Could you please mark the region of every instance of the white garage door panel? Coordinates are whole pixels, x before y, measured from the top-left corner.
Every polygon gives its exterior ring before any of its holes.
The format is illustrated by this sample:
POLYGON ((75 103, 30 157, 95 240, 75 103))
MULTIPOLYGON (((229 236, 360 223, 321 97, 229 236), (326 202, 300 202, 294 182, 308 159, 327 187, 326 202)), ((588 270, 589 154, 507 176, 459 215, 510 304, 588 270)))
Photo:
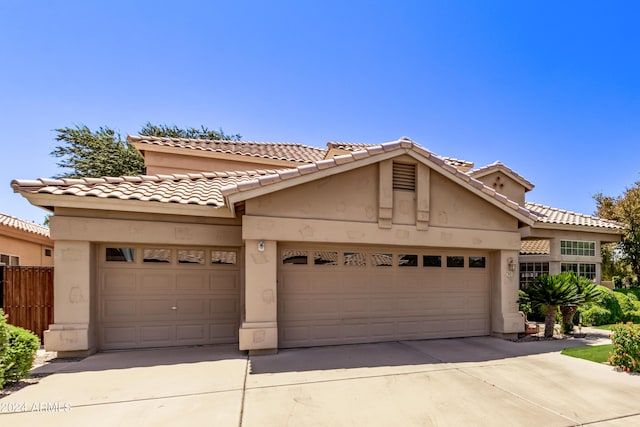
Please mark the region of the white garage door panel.
POLYGON ((101 262, 98 273, 98 337, 100 349, 117 349, 224 343, 237 343, 240 313, 239 267, 235 265, 200 265, 121 263, 101 262))
POLYGON ((450 255, 465 256, 465 268, 446 268, 446 252, 442 252, 442 268, 399 266, 398 253, 419 254, 417 249, 408 249, 404 252, 385 250, 374 251, 332 248, 340 254, 344 252, 364 252, 371 261, 374 253, 383 254, 394 253, 394 265, 389 267, 375 267, 369 260, 366 266, 343 265, 340 255, 338 265, 313 265, 313 253, 322 249, 303 247, 283 247, 282 251, 309 254, 308 264, 280 264, 278 277, 279 283, 278 315, 279 341, 281 347, 291 347, 407 339, 420 339, 488 335, 490 331, 490 307, 488 253, 458 251, 450 255), (487 268, 468 268, 468 256, 485 256, 487 268))

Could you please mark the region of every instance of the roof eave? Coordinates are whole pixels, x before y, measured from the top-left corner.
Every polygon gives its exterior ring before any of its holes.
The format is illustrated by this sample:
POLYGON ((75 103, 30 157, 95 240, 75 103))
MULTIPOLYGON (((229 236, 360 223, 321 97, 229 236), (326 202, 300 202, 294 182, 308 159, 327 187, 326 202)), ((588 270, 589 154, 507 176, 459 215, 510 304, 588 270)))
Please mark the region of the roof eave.
POLYGON ((49 236, 46 236, 41 234, 28 231, 9 226, 4 224, 0 224, 0 235, 1 235, 21 240, 44 245, 52 245, 52 241, 49 236))
POLYGON ((577 231, 595 233, 602 234, 621 235, 624 233, 624 229, 610 228, 605 227, 591 226, 572 224, 565 224, 549 223, 537 221, 532 225, 532 228, 539 229, 559 230, 566 231, 577 231))
POLYGON ((190 204, 169 203, 135 200, 125 200, 113 198, 90 197, 82 196, 45 194, 20 191, 18 192, 35 206, 41 207, 45 207, 50 210, 51 207, 61 207, 68 208, 133 212, 189 216, 232 218, 236 216, 227 206, 219 207, 190 204))

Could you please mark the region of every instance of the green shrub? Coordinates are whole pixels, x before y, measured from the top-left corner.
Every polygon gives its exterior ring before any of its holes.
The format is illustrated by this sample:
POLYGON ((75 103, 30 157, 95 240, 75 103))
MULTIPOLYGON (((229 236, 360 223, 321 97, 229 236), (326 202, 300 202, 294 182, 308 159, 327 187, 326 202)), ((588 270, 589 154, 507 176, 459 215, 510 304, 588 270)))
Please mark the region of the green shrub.
POLYGON ((519 290, 518 292, 519 296, 518 302, 519 306, 519 311, 523 312, 524 315, 526 320, 532 311, 529 295, 523 290, 519 290))
POLYGON ((639 301, 640 299, 640 288, 630 288, 628 289, 615 289, 615 292, 620 293, 627 295, 633 294, 639 301))
POLYGON ((623 286, 623 282, 622 277, 618 276, 613 276, 612 279, 614 287, 615 288, 622 288, 623 286))
POLYGON ((609 310, 611 317, 606 323, 615 323, 622 322, 624 317, 623 312, 615 292, 603 286, 599 286, 598 289, 600 289, 602 293, 603 298, 601 304, 605 309, 609 310))
POLYGON ((5 327, 8 334, 8 345, 2 355, 2 359, 0 363, 0 371, 4 378, 4 382, 13 382, 29 376, 32 365, 37 351, 40 345, 39 338, 31 332, 25 329, 6 323, 5 327))
POLYGON ((619 324, 613 327, 613 332, 611 339, 614 346, 612 354, 608 361, 613 365, 618 366, 628 372, 640 372, 640 325, 628 323, 629 324, 619 324))
POLYGON ((640 324, 640 310, 633 310, 635 311, 627 312, 625 316, 627 320, 626 321, 640 324))
POLYGON ((580 309, 580 314, 582 318, 582 324, 586 326, 595 326, 613 323, 610 319, 612 318, 611 312, 607 309, 597 304, 591 304, 590 306, 580 309))
MULTIPOLYGON (((624 316, 625 312, 633 311, 635 307, 634 306, 632 300, 626 295, 622 293, 616 292, 614 292, 614 294, 622 311, 622 317, 621 321, 624 321, 624 316)), ((632 295, 630 296, 635 298, 635 296, 631 294, 632 295)))
POLYGON ((3 365, 4 356, 8 347, 8 332, 7 328, 6 319, 2 309, 0 309, 0 390, 4 385, 5 381, 3 368, 1 369, 2 363, 3 365))

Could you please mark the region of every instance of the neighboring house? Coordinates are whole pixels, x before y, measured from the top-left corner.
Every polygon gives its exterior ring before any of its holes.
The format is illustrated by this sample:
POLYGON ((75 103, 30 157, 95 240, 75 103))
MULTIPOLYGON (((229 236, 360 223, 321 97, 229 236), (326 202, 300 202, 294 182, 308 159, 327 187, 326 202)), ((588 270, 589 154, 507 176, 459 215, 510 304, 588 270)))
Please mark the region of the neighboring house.
POLYGON ((489 335, 512 338, 524 329, 524 319, 518 311, 519 263, 529 264, 523 248, 531 241, 548 241, 549 250, 531 263, 547 263, 550 273, 572 265, 599 280, 601 242, 618 241, 623 228, 612 222, 528 203, 524 196, 534 185, 499 163, 475 170, 470 162, 438 156, 406 138, 378 145, 329 143, 326 150, 301 145, 140 137, 128 137, 145 158, 148 176, 12 181, 13 188, 32 203, 55 212, 50 224, 56 252, 55 322, 45 334, 45 348, 65 354, 85 353, 97 350, 238 342, 241 350, 269 351, 285 347, 489 335))
POLYGON ((53 266, 53 250, 54 244, 49 235, 49 228, 38 225, 4 214, 0 213, 0 266, 53 266))

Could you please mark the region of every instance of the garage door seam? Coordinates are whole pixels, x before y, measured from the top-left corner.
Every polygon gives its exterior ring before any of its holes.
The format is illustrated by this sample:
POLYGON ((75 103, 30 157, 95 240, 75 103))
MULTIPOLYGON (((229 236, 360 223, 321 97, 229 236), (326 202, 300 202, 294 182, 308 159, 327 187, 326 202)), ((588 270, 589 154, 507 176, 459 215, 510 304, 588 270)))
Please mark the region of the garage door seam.
POLYGON ((531 400, 526 397, 508 390, 473 374, 465 370, 465 368, 457 368, 460 372, 502 391, 528 403, 538 407, 548 412, 552 413, 568 420, 575 424, 573 425, 582 425, 581 422, 543 405, 531 400))

